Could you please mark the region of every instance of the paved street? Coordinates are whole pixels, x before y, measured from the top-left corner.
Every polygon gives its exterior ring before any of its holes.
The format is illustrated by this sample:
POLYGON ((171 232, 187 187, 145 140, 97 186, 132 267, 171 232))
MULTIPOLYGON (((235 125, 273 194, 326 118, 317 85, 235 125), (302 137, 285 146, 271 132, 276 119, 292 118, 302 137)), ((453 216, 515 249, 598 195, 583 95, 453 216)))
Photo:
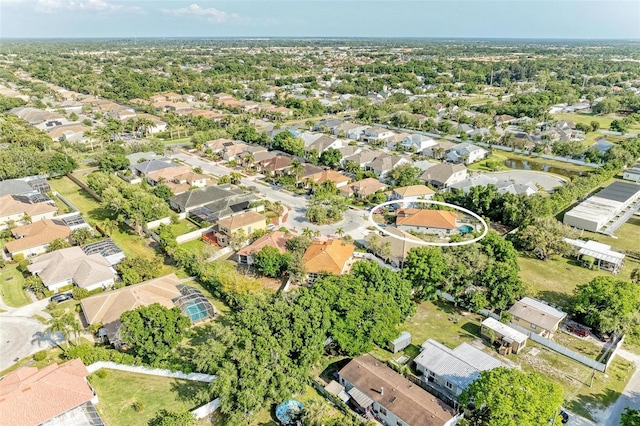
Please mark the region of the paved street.
POLYGON ((606 426, 616 426, 620 425, 620 417, 625 407, 629 407, 637 409, 640 408, 640 355, 629 352, 623 349, 618 349, 617 355, 630 361, 634 362, 636 366, 636 370, 623 392, 616 402, 616 403, 600 416, 599 423, 606 426))
MULTIPOLYGON (((340 227, 347 235, 351 235, 355 239, 363 239, 364 232, 368 225, 366 217, 366 212, 362 210, 348 210, 343 214, 344 218, 342 221, 331 225, 324 225, 320 226, 312 224, 305 218, 307 201, 306 197, 290 194, 255 181, 263 176, 257 175, 250 177, 241 178, 241 184, 247 186, 254 186, 267 199, 271 201, 279 201, 290 208, 285 225, 290 228, 299 232, 305 228, 309 228, 313 230, 318 230, 324 235, 333 235, 340 227)), ((187 154, 182 152, 169 155, 173 158, 176 158, 195 167, 199 167, 205 172, 219 176, 229 174, 231 170, 214 162, 206 161, 196 156, 187 154)))

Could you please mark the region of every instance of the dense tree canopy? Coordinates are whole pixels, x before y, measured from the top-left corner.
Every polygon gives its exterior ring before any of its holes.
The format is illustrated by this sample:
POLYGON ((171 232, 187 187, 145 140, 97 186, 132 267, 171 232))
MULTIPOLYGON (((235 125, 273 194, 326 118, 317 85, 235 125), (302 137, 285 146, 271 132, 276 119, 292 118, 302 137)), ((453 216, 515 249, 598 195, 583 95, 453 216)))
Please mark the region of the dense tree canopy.
MULTIPOLYGON (((459 397, 459 402, 465 407, 472 403, 475 408, 470 420, 473 424, 497 426, 536 426, 549 424, 549 420, 559 415, 559 409, 563 401, 563 391, 561 387, 537 373, 528 373, 515 369, 500 367, 492 370, 482 371, 479 378, 474 381, 459 397)), ((559 416, 556 423, 560 422, 559 416)))
POLYGON ((624 331, 631 323, 640 310, 640 287, 636 284, 616 279, 610 276, 598 276, 588 283, 578 285, 574 291, 573 308, 574 313, 583 319, 584 323, 603 332, 624 331))

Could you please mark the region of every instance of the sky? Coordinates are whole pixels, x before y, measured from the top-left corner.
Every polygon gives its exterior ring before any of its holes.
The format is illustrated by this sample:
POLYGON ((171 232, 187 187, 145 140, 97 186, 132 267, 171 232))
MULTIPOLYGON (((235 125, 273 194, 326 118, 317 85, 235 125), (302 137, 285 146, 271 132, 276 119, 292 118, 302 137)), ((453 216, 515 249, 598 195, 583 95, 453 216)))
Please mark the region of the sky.
POLYGON ((94 0, 0 0, 0 38, 173 37, 433 37, 456 38, 536 38, 565 39, 640 39, 640 0, 503 0, 499 1, 471 0, 232 0, 222 1, 196 0, 148 0, 144 1, 94 0))

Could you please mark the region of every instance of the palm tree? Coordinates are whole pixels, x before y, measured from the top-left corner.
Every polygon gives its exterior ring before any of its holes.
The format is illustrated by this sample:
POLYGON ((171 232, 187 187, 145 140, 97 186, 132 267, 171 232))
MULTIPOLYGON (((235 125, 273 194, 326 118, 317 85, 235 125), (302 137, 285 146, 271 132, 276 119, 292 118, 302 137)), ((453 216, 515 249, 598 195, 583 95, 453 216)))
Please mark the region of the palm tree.
POLYGON ((300 181, 304 167, 300 162, 300 161, 296 159, 296 160, 292 161, 290 168, 291 172, 295 177, 296 179, 296 184, 300 181))
MULTIPOLYGON (((48 326, 46 332, 50 333, 53 337, 56 333, 60 333, 62 335, 64 343, 67 343, 67 348, 69 345, 69 340, 71 332, 75 332, 75 329, 79 327, 73 313, 68 313, 53 315, 52 314, 52 318, 48 321, 48 326)), ((61 348, 63 347, 59 345, 61 348)))
POLYGON ((102 223, 102 228, 104 232, 105 232, 107 236, 111 236, 111 234, 115 231, 116 227, 116 222, 108 218, 106 218, 102 223))
POLYGON ((336 229, 335 233, 339 236, 341 237, 344 236, 345 232, 343 228, 341 227, 340 227, 336 229))
POLYGON ((315 399, 309 401, 304 407, 301 418, 303 426, 318 426, 322 425, 326 415, 326 409, 324 405, 320 400, 315 399))

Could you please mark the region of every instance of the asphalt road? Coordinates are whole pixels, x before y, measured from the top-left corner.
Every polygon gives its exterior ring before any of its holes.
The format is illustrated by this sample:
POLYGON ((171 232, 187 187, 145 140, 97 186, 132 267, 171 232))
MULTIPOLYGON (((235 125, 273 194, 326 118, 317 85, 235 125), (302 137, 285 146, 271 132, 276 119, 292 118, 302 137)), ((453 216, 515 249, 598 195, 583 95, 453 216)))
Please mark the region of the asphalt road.
POLYGON ((621 395, 613 406, 612 406, 603 414, 602 419, 605 422, 598 423, 607 426, 616 426, 620 425, 620 417, 625 408, 628 407, 636 409, 640 409, 640 355, 635 354, 622 349, 619 349, 616 354, 619 356, 635 363, 636 367, 635 373, 633 375, 621 395))
MULTIPOLYGON (((290 208, 284 225, 298 231, 307 228, 320 231, 322 235, 334 235, 338 229, 342 229, 346 235, 350 235, 355 239, 362 239, 368 224, 365 211, 350 209, 343 214, 344 219, 336 224, 319 226, 311 223, 306 219, 307 197, 292 194, 256 181, 261 175, 242 178, 240 183, 245 186, 255 186, 262 196, 271 201, 279 201, 290 208)), ((231 170, 217 163, 204 160, 199 157, 181 152, 170 154, 171 158, 176 158, 194 167, 199 167, 205 172, 220 176, 229 174, 231 170)))

